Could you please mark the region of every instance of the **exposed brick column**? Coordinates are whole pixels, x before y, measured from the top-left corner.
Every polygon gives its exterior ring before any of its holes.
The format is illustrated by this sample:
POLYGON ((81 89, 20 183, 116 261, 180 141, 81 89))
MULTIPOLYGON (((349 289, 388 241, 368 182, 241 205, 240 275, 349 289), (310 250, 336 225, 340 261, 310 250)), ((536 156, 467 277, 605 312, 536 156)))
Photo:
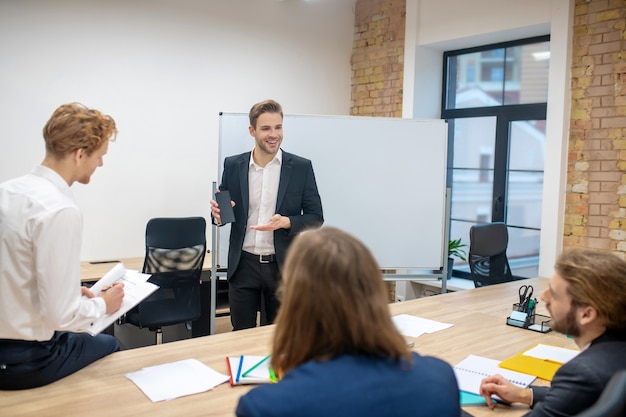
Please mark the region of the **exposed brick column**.
MULTIPOLYGON (((355 6, 355 22, 353 50, 351 61, 352 69, 351 114, 358 116, 402 117, 402 97, 404 54, 406 0, 357 0, 355 6)), ((390 302, 395 302, 395 281, 387 281, 390 302)))
POLYGON ((402 117, 402 95, 405 29, 406 0, 357 0, 355 7, 355 27, 352 60, 352 75, 351 114, 361 116, 375 116, 402 117))
POLYGON ((564 226, 564 247, 579 246, 626 252, 626 0, 575 0, 572 75, 572 103, 570 125, 567 190, 564 226))

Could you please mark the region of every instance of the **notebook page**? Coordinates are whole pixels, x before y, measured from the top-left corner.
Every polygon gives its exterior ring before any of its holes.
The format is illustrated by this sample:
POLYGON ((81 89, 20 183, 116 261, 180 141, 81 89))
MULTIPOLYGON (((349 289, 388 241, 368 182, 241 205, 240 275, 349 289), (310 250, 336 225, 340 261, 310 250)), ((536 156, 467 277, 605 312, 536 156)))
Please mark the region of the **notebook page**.
POLYGON ((528 387, 536 378, 535 376, 505 369, 498 366, 500 361, 474 355, 470 355, 453 368, 457 379, 460 390, 476 394, 479 394, 479 389, 482 379, 495 374, 499 374, 510 381, 514 384, 521 387, 528 387))

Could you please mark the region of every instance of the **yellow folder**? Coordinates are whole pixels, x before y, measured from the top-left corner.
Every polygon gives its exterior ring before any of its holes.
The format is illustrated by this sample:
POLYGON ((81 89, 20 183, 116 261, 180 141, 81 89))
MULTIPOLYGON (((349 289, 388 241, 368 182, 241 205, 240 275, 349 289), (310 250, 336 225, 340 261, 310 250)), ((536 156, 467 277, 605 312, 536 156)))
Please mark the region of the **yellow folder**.
POLYGON ((527 356, 522 353, 520 353, 499 363, 499 366, 503 368, 533 375, 545 380, 551 381, 556 372, 563 363, 560 363, 545 359, 540 359, 535 357, 527 356))

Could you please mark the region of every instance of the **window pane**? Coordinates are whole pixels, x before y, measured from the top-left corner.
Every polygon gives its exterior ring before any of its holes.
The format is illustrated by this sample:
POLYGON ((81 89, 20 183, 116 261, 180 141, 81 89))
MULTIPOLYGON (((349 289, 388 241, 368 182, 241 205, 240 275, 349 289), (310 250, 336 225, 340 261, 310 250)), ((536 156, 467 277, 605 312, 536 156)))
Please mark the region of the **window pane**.
MULTIPOLYGON (((455 240, 461 237, 461 242, 468 246, 463 248, 467 256, 469 252, 469 243, 470 245, 469 236, 469 231, 470 227, 475 223, 473 222, 451 221, 450 228, 450 239, 455 240)), ((467 262, 455 258, 455 267, 467 264, 467 262)))
POLYGON ((453 168, 480 168, 482 169, 493 168, 493 161, 495 145, 496 116, 490 116, 488 117, 483 117, 463 118, 455 119, 454 126, 454 149, 453 168))
POLYGON ((510 123, 509 168, 507 190, 507 224, 525 228, 541 228, 541 211, 544 174, 545 126, 544 121, 516 121, 510 123))
POLYGON ((470 108, 502 105, 503 84, 505 75, 504 58, 504 48, 460 55, 456 57, 456 86, 455 98, 452 103, 448 103, 448 108, 470 108))
POLYGON ((527 229, 520 229, 508 226, 509 242, 507 248, 507 256, 513 275, 523 277, 538 277, 538 267, 540 231, 527 229))
MULTIPOLYGON (((515 121, 510 123, 511 132, 510 137, 509 164, 509 170, 523 170, 544 171, 545 140, 546 139, 545 130, 546 125, 544 120, 530 120, 526 121, 515 121)), ((456 120, 455 123, 460 123, 456 120)))
POLYGON ((495 138, 496 117, 482 117, 455 119, 454 128, 454 151, 452 179, 451 218, 459 220, 463 220, 474 223, 491 221, 492 194, 493 188, 493 173, 495 138))
POLYGON ((549 42, 541 42, 506 48, 498 48, 448 57, 448 65, 455 68, 449 73, 455 75, 456 80, 449 80, 448 84, 456 86, 454 93, 450 97, 450 102, 446 103, 446 108, 453 109, 484 107, 517 104, 542 103, 547 101, 549 59, 550 55, 549 42))
POLYGON ((547 101, 549 58, 550 54, 549 47, 549 42, 543 42, 508 48, 506 49, 506 66, 507 74, 504 86, 504 104, 517 104, 540 103, 547 101))
POLYGON ((537 173, 529 172, 509 172, 509 184, 507 198, 507 224, 520 227, 541 228, 541 212, 543 181, 544 176, 542 172, 537 173))
POLYGON ((490 222, 492 217, 491 209, 492 205, 493 178, 492 171, 488 173, 490 181, 479 181, 481 170, 453 170, 453 174, 454 178, 452 191, 451 216, 454 219, 467 221, 475 223, 480 222, 490 222))

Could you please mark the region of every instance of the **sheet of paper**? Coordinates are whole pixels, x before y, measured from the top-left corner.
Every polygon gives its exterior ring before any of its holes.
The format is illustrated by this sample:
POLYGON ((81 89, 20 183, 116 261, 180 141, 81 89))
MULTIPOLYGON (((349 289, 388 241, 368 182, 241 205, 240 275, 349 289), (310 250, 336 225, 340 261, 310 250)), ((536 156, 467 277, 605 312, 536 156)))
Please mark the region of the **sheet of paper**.
POLYGON ((148 296, 158 288, 158 286, 147 281, 151 275, 131 270, 126 270, 122 264, 118 264, 109 271, 104 277, 91 287, 91 291, 97 296, 101 290, 117 282, 124 284, 124 298, 121 306, 119 310, 111 314, 105 314, 91 324, 85 331, 93 335, 97 334, 101 332, 116 321, 119 317, 127 312, 148 296))
POLYGON ((138 371, 126 374, 125 376, 136 384, 152 402, 169 400, 184 396, 207 391, 222 383, 228 381, 229 376, 217 372, 196 359, 187 359, 179 361, 145 368, 138 371))
POLYGON ((533 357, 544 360, 549 360, 554 362, 563 363, 567 362, 576 356, 579 352, 574 350, 553 346, 543 344, 539 344, 534 347, 523 353, 523 355, 533 357))
POLYGON ((405 336, 413 337, 417 337, 425 333, 431 333, 452 327, 452 324, 443 323, 406 314, 401 314, 392 317, 392 320, 399 332, 405 336))
POLYGON ((474 355, 470 355, 453 367, 460 390, 475 394, 479 394, 479 389, 482 379, 495 374, 499 374, 510 381, 514 384, 521 387, 528 387, 536 378, 535 376, 505 369, 498 366, 500 361, 474 355))
POLYGON ((126 269, 122 263, 118 263, 108 272, 90 288, 93 294, 97 296, 100 291, 104 288, 108 288, 110 286, 114 283, 123 278, 126 273, 126 269))

